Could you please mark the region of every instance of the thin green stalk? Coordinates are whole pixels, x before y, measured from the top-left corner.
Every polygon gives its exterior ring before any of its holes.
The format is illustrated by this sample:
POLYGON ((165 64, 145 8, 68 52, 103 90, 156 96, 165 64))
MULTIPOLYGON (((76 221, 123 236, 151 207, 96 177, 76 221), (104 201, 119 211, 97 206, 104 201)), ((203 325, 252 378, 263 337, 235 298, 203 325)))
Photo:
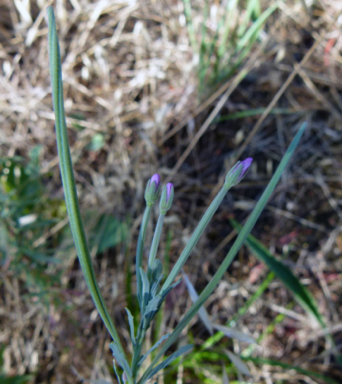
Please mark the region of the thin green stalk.
MULTIPOLYGON (((162 231, 163 223, 166 214, 160 214, 158 220, 154 234, 150 251, 148 262, 148 273, 147 275, 150 280, 155 260, 162 231)), ((141 352, 146 332, 139 326, 137 338, 137 344, 135 348, 133 353, 132 366, 132 373, 133 379, 137 379, 136 378, 138 371, 138 364, 141 354, 141 352)), ((148 213, 145 209, 146 217, 144 213, 144 216, 142 226, 142 244, 144 241, 147 224, 151 210, 150 206, 148 213)), ((137 272, 137 276, 141 274, 137 272)), ((142 312, 144 309, 142 307, 142 312)))
POLYGON ((164 344, 155 358, 138 383, 144 383, 144 379, 149 375, 155 365, 168 349, 175 341, 183 330, 189 323, 214 290, 228 268, 254 226, 259 216, 267 203, 279 180, 285 168, 293 154, 306 127, 306 123, 304 123, 299 130, 289 147, 276 171, 247 221, 238 236, 232 247, 214 276, 199 296, 196 302, 192 306, 179 323, 171 335, 164 344))
POLYGON ((165 214, 160 214, 159 216, 154 234, 150 251, 148 262, 148 270, 147 275, 149 279, 150 280, 156 258, 158 248, 160 241, 163 225, 165 214))
POLYGON ((140 272, 140 267, 142 266, 143 252, 144 243, 146 235, 146 232, 151 212, 152 208, 151 206, 146 206, 140 228, 136 252, 136 266, 137 288, 137 292, 139 305, 141 305, 142 299, 141 295, 142 291, 142 284, 140 272))
POLYGON ((263 24, 276 9, 278 8, 279 4, 280 3, 276 2, 273 4, 262 13, 257 20, 253 23, 251 27, 246 31, 237 44, 236 49, 237 52, 241 50, 244 46, 248 46, 251 44, 248 44, 252 39, 254 35, 258 33, 261 28, 263 24))
MULTIPOLYGON (((88 287, 95 305, 101 317, 124 359, 127 361, 117 330, 106 306, 98 285, 92 264, 80 211, 74 177, 70 152, 67 134, 64 106, 63 90, 61 66, 59 46, 54 15, 53 8, 49 6, 48 10, 49 30, 49 52, 53 102, 55 113, 55 122, 58 152, 60 161, 60 167, 66 203, 71 229, 80 263, 88 287)), ((132 379, 127 371, 128 382, 132 384, 132 379)))
POLYGON ((189 241, 183 250, 177 261, 163 285, 161 291, 162 292, 170 287, 172 283, 178 274, 188 258, 191 252, 197 243, 200 237, 222 201, 228 191, 227 188, 223 187, 212 202, 200 221, 189 241))
POLYGON ((146 332, 139 327, 139 329, 137 337, 137 344, 135 348, 134 347, 132 362, 131 368, 132 370, 132 376, 135 381, 137 378, 138 370, 138 364, 141 354, 141 352, 145 335, 146 332))
POLYGON ((257 12, 260 12, 260 5, 256 3, 260 2, 257 0, 249 0, 245 11, 243 20, 238 29, 237 34, 239 38, 243 36, 245 33, 247 29, 249 23, 252 19, 253 14, 255 14, 255 10, 257 10, 256 14, 257 13, 258 17, 261 15, 257 12))

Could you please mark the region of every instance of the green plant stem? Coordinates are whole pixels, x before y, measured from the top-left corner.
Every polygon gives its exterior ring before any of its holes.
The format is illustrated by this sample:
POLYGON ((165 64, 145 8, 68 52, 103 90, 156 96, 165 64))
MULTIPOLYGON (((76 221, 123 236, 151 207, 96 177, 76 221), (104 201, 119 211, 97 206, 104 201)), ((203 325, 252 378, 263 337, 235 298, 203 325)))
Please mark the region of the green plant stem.
POLYGON ((172 283, 180 271, 199 239, 211 219, 225 196, 228 190, 227 188, 223 187, 212 202, 200 221, 189 241, 183 250, 177 261, 163 285, 161 291, 162 292, 170 287, 172 283))
POLYGON ((138 363, 140 358, 143 344, 145 337, 146 332, 141 325, 140 325, 138 330, 136 347, 134 349, 132 363, 131 367, 132 371, 132 376, 135 381, 136 381, 138 372, 139 371, 138 367, 138 363))
POLYGON ((155 261, 158 248, 160 241, 163 225, 165 214, 160 214, 159 216, 154 234, 150 251, 148 262, 148 269, 147 276, 150 281, 151 281, 151 277, 154 266, 155 261))
MULTIPOLYGON (((60 161, 60 167, 65 196, 67 211, 69 217, 70 225, 81 267, 88 287, 95 305, 105 325, 125 360, 127 359, 117 331, 113 321, 106 306, 98 285, 92 264, 79 207, 75 181, 72 167, 72 163, 68 141, 64 107, 63 88, 59 46, 54 15, 53 8, 49 6, 48 10, 49 30, 49 49, 53 104, 55 112, 55 122, 58 152, 60 161)), ((131 378, 129 372, 125 372, 129 383, 133 383, 131 378)))
POLYGON ((137 288, 137 293, 139 305, 141 306, 142 300, 141 291, 142 293, 142 284, 140 272, 140 267, 142 267, 143 251, 144 244, 146 235, 146 232, 150 216, 152 207, 148 206, 146 206, 143 217, 139 233, 136 252, 136 266, 137 288))

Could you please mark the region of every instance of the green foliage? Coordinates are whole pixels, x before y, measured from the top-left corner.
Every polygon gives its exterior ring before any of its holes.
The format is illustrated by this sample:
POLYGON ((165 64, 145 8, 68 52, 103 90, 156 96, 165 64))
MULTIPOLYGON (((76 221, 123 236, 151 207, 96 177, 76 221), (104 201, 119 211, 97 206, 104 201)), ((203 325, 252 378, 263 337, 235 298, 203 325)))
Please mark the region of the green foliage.
MULTIPOLYGON (((251 50, 254 44, 259 38, 264 24, 269 17, 278 7, 278 3, 274 2, 263 12, 261 12, 259 0, 248 0, 245 7, 239 0, 228 0, 226 3, 226 8, 223 15, 216 15, 214 22, 212 16, 209 20, 209 3, 207 0, 204 7, 201 11, 204 20, 201 25, 196 28, 192 14, 193 14, 191 0, 183 0, 184 6, 184 11, 188 29, 189 38, 193 51, 199 56, 198 73, 200 88, 200 93, 207 89, 212 87, 230 77, 242 62, 251 50), (200 41, 195 37, 199 35, 200 41), (211 28, 207 26, 213 24, 211 28)), ((198 7, 197 2, 192 2, 194 7, 198 7)))
POLYGON ((17 376, 7 377, 3 375, 0 374, 0 380, 1 384, 25 384, 29 382, 31 380, 32 376, 27 375, 17 376))
MULTIPOLYGON (((125 243, 128 237, 128 231, 129 231, 127 223, 116 218, 114 215, 106 213, 100 213, 96 219, 94 225, 90 228, 89 241, 90 247, 97 247, 97 254, 101 254, 108 249, 116 246, 119 244, 125 243)), ((90 217, 96 216, 96 212, 90 210, 84 214, 85 218, 90 217)))
POLYGON ((12 271, 25 282, 27 286, 34 288, 40 295, 50 286, 59 280, 58 273, 48 277, 44 272, 47 264, 58 264, 60 260, 56 259, 53 252, 54 239, 47 245, 39 245, 41 236, 55 225, 65 214, 65 207, 62 201, 50 198, 46 192, 40 171, 39 162, 39 155, 41 147, 37 146, 30 151, 28 161, 21 157, 4 158, 0 159, 0 208, 1 212, 0 231, 0 261, 1 265, 12 271))
MULTIPOLYGON (((274 255, 253 236, 249 235, 246 241, 246 244, 255 256, 261 261, 266 264, 271 271, 279 278, 286 287, 294 296, 296 300, 308 314, 310 316, 324 329, 327 328, 319 311, 317 302, 306 287, 303 286, 300 281, 287 266, 279 260, 276 259, 274 255)), ((231 223, 236 230, 241 231, 243 227, 233 220, 231 220, 231 223)), ((342 363, 342 354, 335 354, 340 365, 342 363)), ((326 338, 334 345, 334 341, 329 333, 326 338)))
MULTIPOLYGON (((293 294, 295 298, 298 302, 307 312, 311 316, 325 329, 325 326, 322 318, 318 310, 318 306, 315 300, 309 291, 303 286, 299 280, 285 264, 275 258, 273 254, 265 247, 253 236, 249 235, 246 241, 246 244, 255 256, 261 261, 267 265, 270 269, 284 284, 293 294)), ((234 220, 230 220, 231 223, 236 230, 240 231, 243 227, 234 220)))

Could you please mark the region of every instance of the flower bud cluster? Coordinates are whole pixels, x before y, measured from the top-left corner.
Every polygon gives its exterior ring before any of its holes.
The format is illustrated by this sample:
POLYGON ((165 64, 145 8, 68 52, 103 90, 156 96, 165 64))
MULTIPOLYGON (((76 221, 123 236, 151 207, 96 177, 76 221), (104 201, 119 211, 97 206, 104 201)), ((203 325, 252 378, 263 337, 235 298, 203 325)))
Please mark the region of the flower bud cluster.
MULTIPOLYGON (((160 177, 158 174, 154 174, 148 182, 145 191, 145 199, 147 207, 152 207, 158 199, 159 192, 161 188, 160 177)), ((172 183, 168 183, 167 185, 162 188, 162 190, 159 207, 160 209, 160 213, 164 215, 171 207, 173 201, 174 193, 174 188, 172 183)))
MULTIPOLYGON (((231 169, 227 174, 225 179, 224 188, 227 190, 239 183, 247 173, 252 163, 253 159, 251 158, 246 158, 245 160, 237 162, 231 169)), ((145 200, 148 207, 152 207, 158 199, 159 192, 161 188, 161 180, 159 174, 154 174, 148 182, 145 191, 145 200)), ((159 206, 160 210, 160 214, 165 215, 166 213, 171 207, 173 201, 174 193, 174 188, 172 183, 168 183, 167 185, 162 188, 159 206)))

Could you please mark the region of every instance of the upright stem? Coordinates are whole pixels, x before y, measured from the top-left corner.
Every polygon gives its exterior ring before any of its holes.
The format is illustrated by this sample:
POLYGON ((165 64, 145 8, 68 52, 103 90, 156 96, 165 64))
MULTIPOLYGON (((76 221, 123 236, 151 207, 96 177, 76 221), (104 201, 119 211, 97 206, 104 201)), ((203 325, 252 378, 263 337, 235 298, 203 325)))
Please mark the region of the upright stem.
POLYGON ((132 362, 131 366, 132 374, 133 381, 136 382, 138 371, 138 364, 141 354, 141 352, 146 331, 142 328, 141 324, 140 323, 136 340, 137 340, 136 348, 134 349, 132 362))
POLYGON ((142 298, 142 285, 140 271, 140 267, 142 266, 143 250, 147 227, 151 212, 152 207, 148 206, 146 206, 143 217, 141 225, 137 244, 136 257, 136 265, 137 287, 137 293, 139 305, 140 305, 142 298))
POLYGON ((158 220, 154 234, 153 238, 150 252, 148 262, 148 267, 147 276, 150 281, 151 277, 158 248, 160 241, 162 231, 163 223, 165 216, 165 214, 160 214, 158 220))
POLYGON ((189 241, 183 250, 177 261, 163 285, 161 291, 163 291, 170 287, 170 286, 180 271, 199 239, 211 219, 225 196, 228 190, 227 188, 223 187, 212 202, 200 221, 189 241))

